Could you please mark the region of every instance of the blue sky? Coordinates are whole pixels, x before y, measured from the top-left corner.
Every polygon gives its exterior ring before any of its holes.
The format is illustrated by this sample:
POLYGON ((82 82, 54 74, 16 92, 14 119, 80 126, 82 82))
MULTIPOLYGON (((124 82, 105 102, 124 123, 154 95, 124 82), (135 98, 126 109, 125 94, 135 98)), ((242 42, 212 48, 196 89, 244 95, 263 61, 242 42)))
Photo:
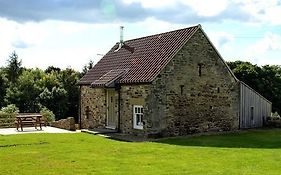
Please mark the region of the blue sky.
POLYGON ((96 63, 115 43, 119 41, 119 26, 124 25, 124 38, 125 40, 187 27, 194 25, 200 24, 220 53, 225 60, 230 61, 238 60, 248 61, 258 65, 273 64, 281 65, 281 0, 215 0, 211 1, 201 0, 163 0, 159 1, 153 0, 42 0, 0 0, 0 66, 4 66, 10 53, 14 50, 18 53, 19 57, 23 62, 23 66, 30 67, 38 67, 44 69, 51 65, 63 68, 71 67, 79 71, 91 59, 96 63))

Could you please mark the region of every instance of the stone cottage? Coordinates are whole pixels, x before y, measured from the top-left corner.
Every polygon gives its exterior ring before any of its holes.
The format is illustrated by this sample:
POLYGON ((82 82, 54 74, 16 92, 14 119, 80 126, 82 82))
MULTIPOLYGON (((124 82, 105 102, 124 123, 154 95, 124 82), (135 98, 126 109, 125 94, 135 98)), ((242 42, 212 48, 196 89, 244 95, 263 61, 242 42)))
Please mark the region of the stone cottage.
POLYGON ((79 82, 80 88, 80 124, 82 128, 104 128, 113 129, 122 133, 146 136, 171 136, 184 135, 197 132, 236 130, 242 128, 261 127, 265 117, 269 116, 271 111, 271 103, 244 83, 237 79, 222 58, 201 27, 197 25, 192 27, 144 37, 130 40, 124 42, 122 38, 111 49, 79 82))

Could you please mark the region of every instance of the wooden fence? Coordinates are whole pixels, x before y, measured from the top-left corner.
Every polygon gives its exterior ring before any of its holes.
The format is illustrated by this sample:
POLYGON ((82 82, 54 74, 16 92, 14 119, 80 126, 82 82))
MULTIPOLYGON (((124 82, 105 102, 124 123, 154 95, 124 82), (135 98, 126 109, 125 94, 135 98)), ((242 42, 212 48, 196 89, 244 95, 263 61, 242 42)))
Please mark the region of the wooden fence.
POLYGON ((4 113, 0 113, 0 128, 6 128, 15 127, 15 123, 14 125, 16 114, 10 114, 4 113))

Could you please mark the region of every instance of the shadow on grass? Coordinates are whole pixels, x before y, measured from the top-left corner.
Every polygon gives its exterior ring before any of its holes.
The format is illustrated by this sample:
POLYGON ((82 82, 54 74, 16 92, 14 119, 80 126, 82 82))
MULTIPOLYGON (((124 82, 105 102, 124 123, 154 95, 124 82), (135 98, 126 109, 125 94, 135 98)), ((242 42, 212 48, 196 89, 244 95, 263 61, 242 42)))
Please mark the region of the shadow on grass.
POLYGON ((244 132, 231 133, 216 135, 208 135, 200 136, 184 137, 172 138, 162 139, 158 140, 157 143, 161 143, 174 145, 187 146, 213 147, 232 148, 259 148, 268 149, 277 148, 281 148, 281 129, 272 129, 270 130, 266 129, 268 130, 251 130, 244 132))

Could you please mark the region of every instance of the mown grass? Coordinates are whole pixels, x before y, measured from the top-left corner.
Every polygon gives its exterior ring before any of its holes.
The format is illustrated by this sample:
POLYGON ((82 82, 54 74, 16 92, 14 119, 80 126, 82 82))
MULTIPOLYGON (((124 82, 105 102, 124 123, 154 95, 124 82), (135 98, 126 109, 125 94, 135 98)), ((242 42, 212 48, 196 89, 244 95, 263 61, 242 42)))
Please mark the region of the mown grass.
POLYGON ((97 136, 82 133, 74 134, 28 134, 20 135, 0 136, 0 174, 205 174, 277 174, 279 175, 281 171, 281 130, 275 129, 273 130, 260 130, 229 134, 183 138, 163 139, 157 142, 151 142, 133 143, 116 141, 97 136))

